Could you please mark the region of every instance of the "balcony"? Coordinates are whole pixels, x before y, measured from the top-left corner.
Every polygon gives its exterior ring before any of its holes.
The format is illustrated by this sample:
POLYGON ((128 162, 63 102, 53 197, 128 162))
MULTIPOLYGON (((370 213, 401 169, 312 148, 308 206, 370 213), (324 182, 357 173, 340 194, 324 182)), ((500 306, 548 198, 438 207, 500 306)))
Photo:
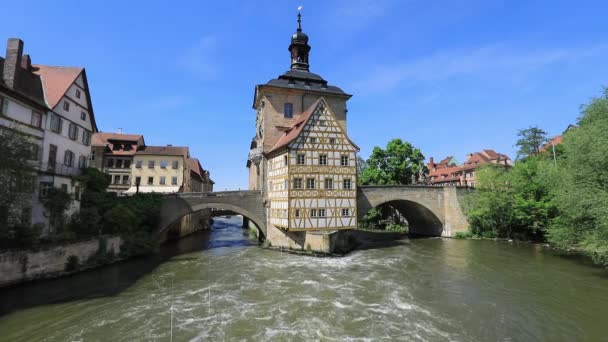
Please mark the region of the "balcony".
POLYGON ((248 159, 253 163, 258 165, 261 160, 262 159, 263 151, 262 147, 258 147, 250 150, 248 159))
POLYGON ((63 164, 59 163, 44 163, 40 162, 42 163, 38 163, 36 168, 41 172, 51 173, 55 175, 70 176, 77 176, 82 174, 82 169, 76 166, 67 166, 63 164))

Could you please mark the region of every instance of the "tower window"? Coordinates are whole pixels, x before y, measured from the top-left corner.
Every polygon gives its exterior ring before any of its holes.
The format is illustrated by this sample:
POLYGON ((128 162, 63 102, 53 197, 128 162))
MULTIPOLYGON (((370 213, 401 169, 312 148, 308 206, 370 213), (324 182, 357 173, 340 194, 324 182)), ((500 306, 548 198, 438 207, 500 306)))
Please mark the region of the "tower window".
POLYGON ((293 118, 293 104, 291 103, 285 103, 284 106, 284 117, 287 118, 293 118))

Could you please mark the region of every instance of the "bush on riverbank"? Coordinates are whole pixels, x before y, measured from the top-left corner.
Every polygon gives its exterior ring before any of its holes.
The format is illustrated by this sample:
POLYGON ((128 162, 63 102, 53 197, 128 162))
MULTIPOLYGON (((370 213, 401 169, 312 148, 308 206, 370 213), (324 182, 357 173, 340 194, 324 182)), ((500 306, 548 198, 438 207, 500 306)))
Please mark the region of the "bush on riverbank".
POLYGON ((564 133, 563 143, 558 146, 555 159, 550 151, 529 155, 517 161, 509 172, 490 165, 478 171, 476 176, 477 191, 468 197, 465 205, 470 225, 470 232, 473 237, 528 239, 539 241, 547 241, 558 248, 578 251, 590 256, 597 263, 608 265, 608 157, 608 88, 601 97, 593 99, 588 105, 583 107, 577 127, 564 133))

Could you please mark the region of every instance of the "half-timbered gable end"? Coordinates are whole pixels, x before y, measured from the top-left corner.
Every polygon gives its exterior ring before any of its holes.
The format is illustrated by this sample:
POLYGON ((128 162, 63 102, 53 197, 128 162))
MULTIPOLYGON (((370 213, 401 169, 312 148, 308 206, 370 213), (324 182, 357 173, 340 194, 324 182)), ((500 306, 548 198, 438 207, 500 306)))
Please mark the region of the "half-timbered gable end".
POLYGON ((273 148, 269 166, 268 188, 271 201, 271 221, 278 227, 290 230, 331 230, 356 228, 356 153, 359 149, 349 138, 323 98, 321 98, 299 117, 296 123, 286 131, 273 148), (284 205, 287 197, 288 206, 284 205))

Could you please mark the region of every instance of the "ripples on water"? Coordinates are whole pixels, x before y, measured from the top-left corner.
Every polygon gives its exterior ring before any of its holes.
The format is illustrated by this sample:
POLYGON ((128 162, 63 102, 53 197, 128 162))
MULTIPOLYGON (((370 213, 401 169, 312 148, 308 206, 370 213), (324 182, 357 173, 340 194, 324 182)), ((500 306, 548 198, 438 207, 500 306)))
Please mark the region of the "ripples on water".
MULTIPOLYGON (((210 237, 194 236, 210 248, 188 253, 178 255, 164 261, 113 294, 91 293, 83 298, 62 299, 62 303, 31 307, 0 318, 0 341, 129 341, 170 340, 170 311, 173 306, 173 341, 274 340, 366 341, 389 340, 452 341, 566 341, 607 339, 608 277, 604 271, 547 253, 534 246, 475 241, 432 239, 403 240, 400 245, 359 251, 342 258, 321 258, 300 256, 261 249, 244 235, 238 219, 217 219, 210 237)), ((124 272, 132 271, 126 262, 120 272, 107 273, 109 282, 116 283, 115 277, 129 278, 124 272)), ((42 283, 31 287, 29 291, 44 291, 42 283)), ((60 280, 64 284, 80 281, 76 278, 60 280)))

